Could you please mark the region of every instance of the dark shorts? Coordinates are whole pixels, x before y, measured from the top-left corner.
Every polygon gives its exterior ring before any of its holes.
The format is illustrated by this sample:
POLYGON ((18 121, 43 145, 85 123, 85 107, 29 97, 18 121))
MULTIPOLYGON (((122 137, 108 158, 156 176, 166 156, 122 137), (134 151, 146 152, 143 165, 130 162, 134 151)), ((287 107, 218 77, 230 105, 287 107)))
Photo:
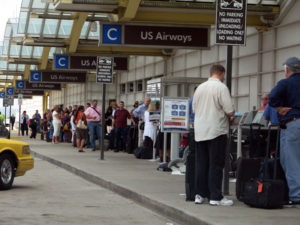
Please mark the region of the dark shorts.
POLYGON ((81 140, 82 139, 86 139, 87 137, 87 130, 85 129, 76 128, 76 138, 81 140))

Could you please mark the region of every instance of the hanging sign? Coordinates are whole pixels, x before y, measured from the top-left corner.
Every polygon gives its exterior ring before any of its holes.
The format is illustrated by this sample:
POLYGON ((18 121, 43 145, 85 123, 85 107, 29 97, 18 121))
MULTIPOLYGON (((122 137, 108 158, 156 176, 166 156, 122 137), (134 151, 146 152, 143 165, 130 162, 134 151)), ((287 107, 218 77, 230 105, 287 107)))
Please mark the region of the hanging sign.
POLYGON ((246 29, 247 7, 247 0, 217 0, 216 11, 216 44, 233 45, 246 45, 246 29))

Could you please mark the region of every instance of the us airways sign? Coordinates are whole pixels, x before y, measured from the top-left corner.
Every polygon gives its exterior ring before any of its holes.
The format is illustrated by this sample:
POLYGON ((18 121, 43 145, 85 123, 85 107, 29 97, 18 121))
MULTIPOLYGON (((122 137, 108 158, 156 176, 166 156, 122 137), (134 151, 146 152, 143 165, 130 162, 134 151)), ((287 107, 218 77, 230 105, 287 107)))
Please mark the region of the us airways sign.
POLYGON ((186 48, 205 49, 209 48, 209 41, 210 27, 189 26, 183 27, 173 25, 150 25, 130 24, 118 25, 102 24, 102 30, 101 35, 100 45, 128 46, 137 47, 178 48, 186 48))

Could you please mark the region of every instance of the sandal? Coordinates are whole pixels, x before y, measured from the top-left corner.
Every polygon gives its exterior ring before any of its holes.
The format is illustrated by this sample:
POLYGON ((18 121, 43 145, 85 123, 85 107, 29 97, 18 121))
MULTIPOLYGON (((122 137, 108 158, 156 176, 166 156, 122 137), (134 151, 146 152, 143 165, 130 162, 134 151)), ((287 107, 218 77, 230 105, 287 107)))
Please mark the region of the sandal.
POLYGON ((83 150, 78 150, 78 152, 86 152, 83 150))

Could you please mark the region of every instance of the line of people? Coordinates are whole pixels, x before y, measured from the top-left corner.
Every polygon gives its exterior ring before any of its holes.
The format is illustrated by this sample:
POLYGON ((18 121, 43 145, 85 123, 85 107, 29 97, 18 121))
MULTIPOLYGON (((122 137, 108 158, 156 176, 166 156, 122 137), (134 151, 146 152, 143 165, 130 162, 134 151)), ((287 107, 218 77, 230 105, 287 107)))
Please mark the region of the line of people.
MULTIPOLYGON (((52 110, 48 110, 45 112, 41 121, 42 133, 43 131, 42 139, 50 141, 54 144, 58 144, 60 142, 69 142, 78 148, 78 152, 84 152, 84 147, 91 148, 93 152, 97 149, 96 140, 99 140, 99 149, 101 146, 102 124, 104 124, 105 128, 105 137, 110 140, 110 146, 106 146, 106 150, 110 149, 116 152, 122 151, 126 151, 128 131, 131 126, 136 128, 139 123, 139 132, 138 136, 140 140, 138 146, 143 146, 143 141, 144 131, 153 140, 154 132, 152 135, 153 129, 146 121, 145 128, 142 128, 145 113, 152 99, 146 98, 143 104, 139 105, 137 101, 134 103, 133 108, 130 112, 126 109, 123 101, 120 101, 119 105, 115 104, 109 107, 105 113, 105 121, 102 123, 102 111, 98 105, 98 101, 93 99, 92 104, 88 103, 87 102, 86 107, 76 105, 63 109, 59 106, 55 106, 52 110), (128 127, 127 120, 131 120, 131 123, 128 127)), ((28 120, 28 116, 24 116, 24 121, 28 120)), ((133 144, 132 148, 138 147, 133 144)))

